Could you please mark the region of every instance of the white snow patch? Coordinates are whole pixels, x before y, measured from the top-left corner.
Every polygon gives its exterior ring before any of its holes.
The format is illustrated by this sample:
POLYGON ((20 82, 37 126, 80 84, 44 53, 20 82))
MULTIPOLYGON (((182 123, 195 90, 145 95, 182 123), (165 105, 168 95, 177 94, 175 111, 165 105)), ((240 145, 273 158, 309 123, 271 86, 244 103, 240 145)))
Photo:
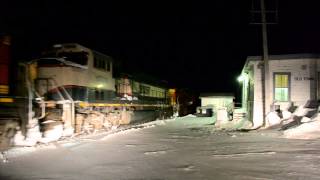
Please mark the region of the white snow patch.
POLYGON ((270 126, 276 125, 280 123, 281 121, 280 117, 278 116, 276 112, 269 112, 266 118, 268 123, 269 123, 270 126))
POLYGON ((70 127, 66 128, 65 129, 64 127, 62 136, 66 137, 71 136, 74 134, 74 128, 70 127))
POLYGON ((224 158, 235 157, 239 157, 253 155, 273 155, 277 153, 273 151, 267 151, 265 152, 250 152, 242 153, 226 154, 215 154, 211 156, 214 157, 220 157, 224 158))
POLYGON ((191 165, 187 164, 189 165, 184 165, 176 168, 179 170, 184 171, 194 171, 195 166, 191 165))
POLYGON ((303 116, 307 114, 310 109, 308 108, 304 108, 304 106, 300 106, 295 110, 296 111, 292 114, 298 116, 303 116))
POLYGON ((165 120, 158 120, 145 123, 137 126, 133 126, 132 128, 124 130, 122 130, 118 132, 111 134, 107 135, 100 140, 105 140, 110 138, 112 137, 116 137, 118 135, 123 135, 128 134, 132 132, 136 132, 146 128, 151 128, 156 126, 157 125, 165 125, 166 123, 167 122, 175 120, 176 119, 169 119, 165 120))
MULTIPOLYGON (((49 143, 49 142, 58 140, 62 135, 63 131, 62 126, 55 126, 54 128, 50 130, 45 132, 43 138, 39 137, 37 137, 42 139, 38 139, 40 140, 30 142, 22 135, 21 130, 17 132, 14 138, 14 142, 16 146, 6 151, 6 157, 10 159, 11 158, 16 157, 30 153, 34 152, 41 149, 57 149, 56 145, 52 144, 46 144, 49 143), (35 145, 36 141, 40 142, 45 143, 44 145, 35 145)), ((176 120, 175 118, 173 119, 159 120, 146 123, 137 126, 133 126, 132 128, 113 133, 114 134, 108 134, 101 139, 99 140, 104 140, 110 138, 115 137, 118 135, 123 135, 128 134, 132 132, 136 132, 146 128, 150 128, 154 127, 158 125, 164 125, 168 122, 176 120)), ((72 142, 69 141, 64 143, 62 141, 61 146, 66 147, 68 147, 76 145, 80 143, 80 141, 97 141, 93 139, 83 138, 82 138, 78 141, 76 140, 72 142)), ((127 145, 127 147, 132 147, 136 145, 134 145, 127 145)), ((163 152, 159 150, 158 154, 163 154, 163 152)), ((35 134, 32 130, 28 132, 35 134)), ((115 127, 113 130, 117 130, 115 127)), ((107 132, 105 133, 109 133, 111 132, 107 132)), ((38 134, 35 135, 39 136, 38 134)))
POLYGON ((24 137, 22 133, 19 129, 19 131, 17 131, 13 139, 14 145, 16 145, 23 144, 25 140, 25 135, 24 137))
POLYGON ((292 113, 286 110, 284 110, 283 112, 282 110, 283 119, 287 119, 291 118, 292 114, 292 113))
POLYGON ((26 137, 23 136, 20 130, 16 133, 13 139, 13 141, 14 145, 19 146, 32 146, 36 145, 36 144, 42 137, 41 138, 42 134, 40 133, 39 124, 38 126, 37 124, 32 127, 29 127, 27 131, 26 137))
POLYGON ((132 132, 135 132, 140 131, 141 128, 134 128, 130 129, 122 130, 121 131, 113 133, 114 134, 109 134, 102 138, 101 140, 105 140, 110 138, 115 137, 119 135, 123 135, 128 134, 132 132))
POLYGON ((127 144, 124 146, 129 147, 136 147, 138 145, 132 144, 127 144))
POLYGON ((51 138, 55 140, 57 140, 62 136, 63 132, 63 125, 61 124, 59 125, 55 125, 52 129, 48 130, 45 131, 43 135, 46 138, 51 138))
POLYGON ((302 116, 301 122, 304 123, 311 122, 312 120, 312 119, 304 116, 303 118, 302 116))
POLYGON ((167 152, 163 150, 159 151, 148 151, 143 153, 146 155, 155 155, 162 154, 166 154, 167 152))
POLYGON ((10 149, 7 151, 6 152, 6 156, 9 160, 10 162, 10 158, 14 158, 17 157, 34 152, 41 149, 54 149, 58 148, 54 145, 53 144, 49 145, 41 146, 23 147, 14 147, 10 149))
POLYGON ((44 137, 43 138, 39 140, 39 142, 44 143, 48 143, 50 142, 59 140, 62 136, 64 131, 63 130, 63 125, 61 124, 56 125, 52 126, 52 128, 45 131, 43 134, 44 137))
POLYGON ((189 114, 180 118, 193 117, 198 117, 192 114, 189 114))
POLYGON ((295 139, 311 139, 320 138, 320 121, 312 121, 314 122, 305 123, 301 125, 291 129, 284 131, 284 135, 282 135, 286 138, 295 139))

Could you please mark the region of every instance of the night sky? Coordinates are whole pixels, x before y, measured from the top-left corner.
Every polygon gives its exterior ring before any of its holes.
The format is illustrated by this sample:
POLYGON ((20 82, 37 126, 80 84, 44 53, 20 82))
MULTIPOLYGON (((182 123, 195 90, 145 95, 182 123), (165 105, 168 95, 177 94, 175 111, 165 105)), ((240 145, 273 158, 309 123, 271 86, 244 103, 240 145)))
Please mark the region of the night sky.
MULTIPOLYGON (((178 3, 157 3, 153 1, 139 3, 135 1, 117 3, 89 0, 91 1, 33 1, 1 3, 0 22, 0 32, 11 33, 13 40, 13 59, 31 59, 38 56, 40 51, 53 44, 60 43, 75 42, 109 55, 122 64, 125 71, 130 72, 144 72, 168 81, 171 86, 188 88, 200 92, 237 92, 240 87, 236 80, 248 55, 261 55, 262 51, 261 34, 261 26, 251 24, 250 12, 252 0, 216 0, 206 3, 199 1, 185 1, 178 3)), ((270 54, 305 53, 320 53, 320 30, 320 6, 314 1, 301 1, 279 0, 279 13, 278 24, 268 26, 269 50, 270 54)))

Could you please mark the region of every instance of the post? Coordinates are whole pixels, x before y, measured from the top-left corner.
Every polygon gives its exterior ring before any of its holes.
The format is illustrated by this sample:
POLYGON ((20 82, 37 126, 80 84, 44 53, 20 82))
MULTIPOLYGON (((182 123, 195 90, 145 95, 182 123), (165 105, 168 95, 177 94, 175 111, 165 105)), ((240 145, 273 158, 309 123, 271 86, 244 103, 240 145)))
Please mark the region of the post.
POLYGON ((262 26, 263 54, 263 60, 264 66, 262 70, 262 94, 263 112, 263 121, 262 126, 265 126, 266 122, 266 114, 267 108, 270 104, 269 102, 269 98, 266 97, 266 92, 270 91, 269 90, 269 71, 268 52, 267 31, 267 26, 265 8, 265 1, 263 0, 260 1, 261 9, 261 14, 262 26))

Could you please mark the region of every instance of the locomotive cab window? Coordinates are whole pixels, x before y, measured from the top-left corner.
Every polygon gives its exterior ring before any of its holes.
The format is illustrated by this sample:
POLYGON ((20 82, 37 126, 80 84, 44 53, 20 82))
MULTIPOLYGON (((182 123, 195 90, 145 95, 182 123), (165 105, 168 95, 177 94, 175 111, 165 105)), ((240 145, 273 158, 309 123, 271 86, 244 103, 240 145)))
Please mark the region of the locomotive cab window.
POLYGON ((69 61, 82 65, 87 65, 88 59, 87 54, 88 56, 87 52, 62 52, 58 54, 58 57, 62 57, 66 59, 68 61, 69 61))
POLYGON ((107 71, 109 72, 111 68, 111 64, 110 63, 108 60, 97 57, 95 57, 94 60, 94 68, 102 70, 107 71))

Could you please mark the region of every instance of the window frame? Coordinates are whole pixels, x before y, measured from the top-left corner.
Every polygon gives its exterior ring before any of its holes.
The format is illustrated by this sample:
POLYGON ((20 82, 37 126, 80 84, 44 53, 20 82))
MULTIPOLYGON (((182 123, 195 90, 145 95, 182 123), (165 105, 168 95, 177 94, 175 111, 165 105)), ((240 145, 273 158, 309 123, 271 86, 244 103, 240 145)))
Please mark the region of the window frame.
POLYGON ((291 100, 291 72, 273 72, 273 101, 282 102, 290 102, 291 100), (286 101, 280 101, 275 99, 276 94, 275 93, 276 89, 275 85, 276 87, 276 75, 287 75, 288 77, 288 100, 286 101))
POLYGON ((111 71, 111 63, 108 59, 106 62, 106 71, 109 72, 111 71))
MULTIPOLYGON (((93 59, 94 63, 93 64, 93 68, 106 72, 110 72, 110 70, 108 70, 108 67, 107 68, 109 60, 101 58, 95 57, 93 59)), ((110 68, 111 68, 111 64, 109 67, 110 68)))

